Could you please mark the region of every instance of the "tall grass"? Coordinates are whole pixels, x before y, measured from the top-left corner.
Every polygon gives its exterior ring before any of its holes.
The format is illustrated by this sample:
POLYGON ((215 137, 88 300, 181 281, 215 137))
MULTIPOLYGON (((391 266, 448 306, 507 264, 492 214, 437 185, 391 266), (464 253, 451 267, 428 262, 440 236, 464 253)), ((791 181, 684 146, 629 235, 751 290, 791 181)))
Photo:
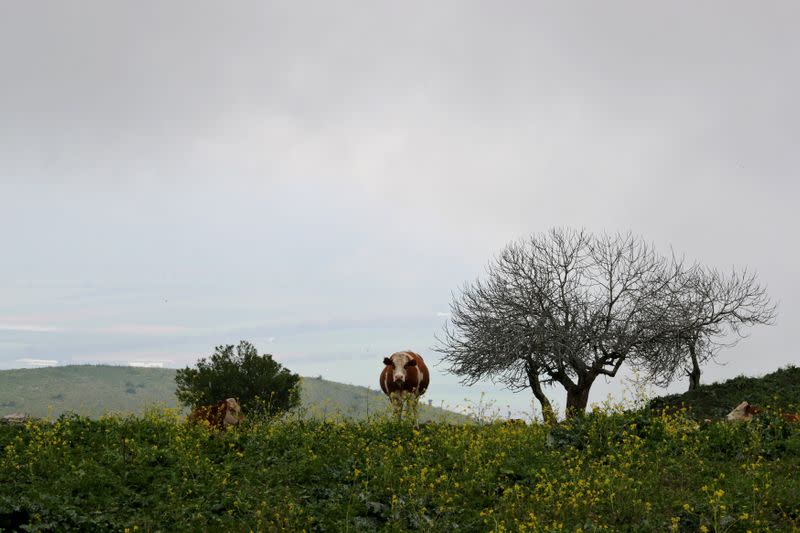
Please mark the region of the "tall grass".
POLYGON ((45 531, 85 530, 148 531, 166 530, 209 531, 559 531, 727 531, 800 530, 800 429, 768 414, 752 424, 699 424, 682 411, 670 414, 609 408, 596 411, 555 428, 498 421, 468 424, 428 423, 419 426, 382 416, 359 422, 290 418, 249 420, 244 426, 222 433, 183 424, 175 410, 151 410, 140 418, 107 417, 96 420, 67 415, 52 422, 34 421, 23 427, 0 426, 0 527, 45 531))

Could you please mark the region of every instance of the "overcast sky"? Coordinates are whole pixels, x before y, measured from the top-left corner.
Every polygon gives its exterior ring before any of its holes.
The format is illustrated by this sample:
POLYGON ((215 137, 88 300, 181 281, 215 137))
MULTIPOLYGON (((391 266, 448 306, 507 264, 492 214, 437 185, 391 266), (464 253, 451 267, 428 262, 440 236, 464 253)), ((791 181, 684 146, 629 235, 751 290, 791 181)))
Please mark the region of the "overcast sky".
MULTIPOLYGON (((411 347, 435 366, 429 398, 449 405, 486 396, 518 410, 529 408, 530 393, 511 395, 489 383, 462 389, 430 349, 446 318, 452 290, 482 274, 485 263, 509 241, 556 226, 582 227, 595 232, 633 231, 665 251, 670 248, 713 267, 751 267, 779 303, 777 324, 759 328, 705 371, 705 382, 743 374, 761 374, 799 360, 795 337, 800 315, 798 177, 800 166, 800 4, 793 2, 298 2, 135 2, 55 1, 0 2, 0 368, 87 362, 184 366, 213 351, 215 345, 248 339, 296 372, 376 388, 383 355, 411 347)), ((622 381, 595 386, 591 401, 622 393, 622 381)))

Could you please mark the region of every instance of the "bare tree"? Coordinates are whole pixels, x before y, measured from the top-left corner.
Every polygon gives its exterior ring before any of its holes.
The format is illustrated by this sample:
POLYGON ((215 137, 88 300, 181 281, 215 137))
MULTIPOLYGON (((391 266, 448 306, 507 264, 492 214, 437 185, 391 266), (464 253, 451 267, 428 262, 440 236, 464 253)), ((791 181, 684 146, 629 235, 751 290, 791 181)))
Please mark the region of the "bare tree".
POLYGON ((689 390, 693 390, 700 386, 701 366, 714 359, 719 348, 735 345, 744 335, 745 326, 773 323, 776 315, 776 306, 767 295, 765 287, 758 284, 754 273, 733 270, 728 277, 717 270, 695 266, 681 274, 680 289, 672 292, 669 304, 674 323, 674 335, 652 354, 652 358, 642 362, 652 378, 657 384, 665 386, 684 373, 689 379, 689 390))
POLYGON ((681 266, 678 261, 661 256, 640 239, 629 234, 595 236, 583 231, 556 229, 510 245, 489 265, 486 280, 464 286, 451 304, 451 325, 446 326, 436 348, 450 365, 449 369, 468 385, 485 378, 498 380, 513 389, 530 388, 541 405, 546 422, 556 418, 542 386, 558 384, 565 389, 567 417, 585 411, 591 386, 599 376, 614 377, 627 358, 653 360, 665 339, 675 338, 669 309, 662 304, 668 292, 674 290, 681 266))

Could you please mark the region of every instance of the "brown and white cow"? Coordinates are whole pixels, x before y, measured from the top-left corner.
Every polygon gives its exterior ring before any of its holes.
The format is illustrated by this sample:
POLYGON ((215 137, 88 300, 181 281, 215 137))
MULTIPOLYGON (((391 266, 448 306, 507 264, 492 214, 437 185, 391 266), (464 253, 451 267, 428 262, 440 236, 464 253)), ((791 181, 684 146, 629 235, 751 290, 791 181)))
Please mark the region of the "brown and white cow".
MULTIPOLYGON (((748 401, 743 401, 726 416, 727 420, 732 421, 751 421, 754 415, 756 415, 762 412, 761 408, 751 405, 748 401)), ((781 413, 779 417, 788 422, 800 422, 800 414, 796 413, 781 413)))
POLYGON ((388 397, 397 410, 398 415, 402 415, 403 406, 408 404, 412 407, 415 417, 417 402, 420 396, 427 390, 430 379, 430 373, 424 362, 423 358, 418 354, 408 350, 395 353, 388 357, 384 358, 384 368, 380 376, 380 384, 383 391, 388 397))
POLYGON ((202 406, 194 410, 187 418, 187 423, 195 423, 208 424, 210 427, 222 430, 230 426, 236 425, 243 419, 240 406, 238 402, 235 398, 229 398, 212 405, 202 406))
POLYGON ((760 409, 750 404, 746 401, 743 401, 730 412, 725 418, 729 421, 751 421, 754 415, 760 413, 760 409))

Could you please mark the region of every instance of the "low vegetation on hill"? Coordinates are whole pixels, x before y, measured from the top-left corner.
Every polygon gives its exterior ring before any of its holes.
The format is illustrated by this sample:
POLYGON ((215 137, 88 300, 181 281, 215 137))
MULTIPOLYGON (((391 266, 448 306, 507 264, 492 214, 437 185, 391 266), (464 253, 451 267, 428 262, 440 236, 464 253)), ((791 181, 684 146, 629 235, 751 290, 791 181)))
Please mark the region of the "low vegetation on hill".
POLYGON ((360 422, 294 418, 248 420, 244 425, 222 433, 181 423, 176 412, 151 411, 141 418, 64 416, 53 423, 34 421, 24 426, 0 426, 0 528, 51 531, 152 531, 163 530, 212 531, 600 531, 784 531, 800 529, 800 428, 768 414, 752 423, 699 424, 681 412, 655 415, 652 411, 591 413, 553 428, 509 422, 478 424, 427 423, 418 427, 382 417, 360 422))
MULTIPOLYGON (((176 396, 175 369, 98 365, 72 365, 48 368, 7 370, 0 371, 0 416, 15 413, 25 413, 31 416, 53 418, 69 411, 92 418, 108 413, 141 415, 148 406, 158 406, 162 408, 179 408, 176 396)), ((310 417, 342 417, 359 420, 388 409, 388 401, 382 392, 364 387, 334 382, 319 378, 301 378, 301 412, 310 417)), ((465 417, 449 411, 428 405, 423 401, 419 410, 422 420, 445 418, 454 421, 463 421, 465 417)))
POLYGON ((800 367, 790 366, 761 377, 752 377, 740 376, 721 383, 702 385, 697 389, 681 394, 659 397, 652 400, 649 405, 653 409, 677 409, 683 407, 688 408, 691 415, 698 419, 718 419, 723 417, 744 400, 755 405, 766 406, 794 412, 800 410, 800 367))

